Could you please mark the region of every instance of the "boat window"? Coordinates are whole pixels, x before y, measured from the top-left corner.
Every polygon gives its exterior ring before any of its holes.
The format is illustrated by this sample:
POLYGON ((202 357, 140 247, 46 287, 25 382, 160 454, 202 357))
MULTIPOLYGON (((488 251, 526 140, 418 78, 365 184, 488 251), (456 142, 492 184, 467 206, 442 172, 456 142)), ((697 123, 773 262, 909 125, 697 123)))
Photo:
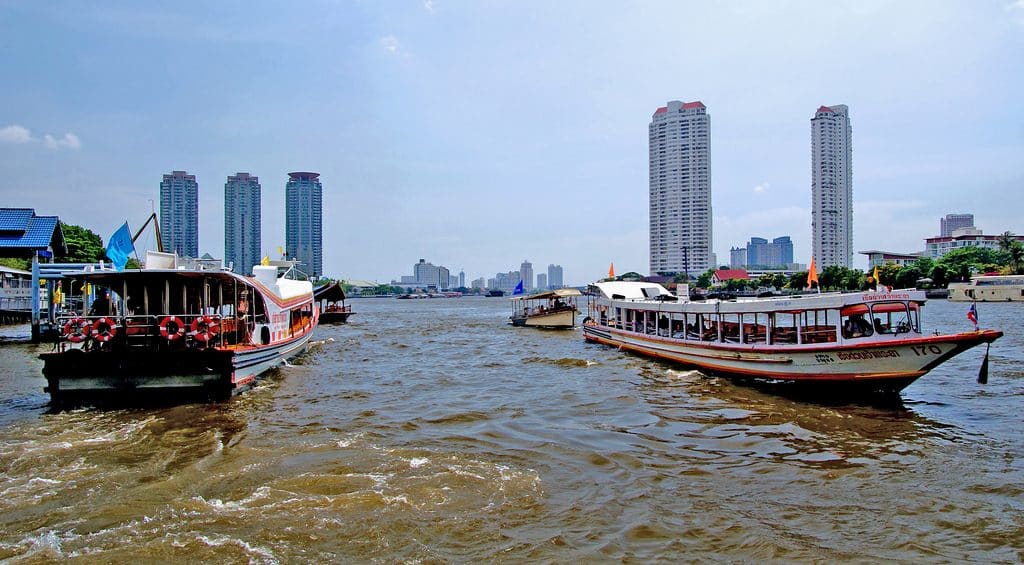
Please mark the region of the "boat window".
POLYGON ((686 315, 681 313, 673 313, 671 316, 671 325, 670 336, 677 339, 685 339, 686 315))
POLYGON ((767 332, 768 314, 762 313, 748 313, 742 315, 743 343, 766 343, 767 339, 767 332))
POLYGON ((842 315, 842 330, 844 339, 853 339, 871 336, 876 332, 867 313, 855 312, 842 315))
POLYGON ((663 313, 658 316, 657 336, 665 337, 669 337, 672 323, 668 314, 663 313))
POLYGON ((879 302, 871 305, 871 319, 874 332, 882 334, 890 334, 907 333, 911 331, 919 332, 919 308, 917 303, 891 302, 879 302))
POLYGON ((801 343, 818 343, 835 342, 837 339, 835 321, 838 316, 838 310, 832 310, 818 309, 816 310, 807 310, 802 312, 800 321, 801 331, 801 343))
POLYGON ((773 314, 771 342, 781 344, 793 344, 797 343, 797 314, 791 313, 780 312, 773 314))
POLYGON ((724 314, 719 317, 721 317, 721 329, 722 341, 729 343, 740 343, 740 314, 724 314))

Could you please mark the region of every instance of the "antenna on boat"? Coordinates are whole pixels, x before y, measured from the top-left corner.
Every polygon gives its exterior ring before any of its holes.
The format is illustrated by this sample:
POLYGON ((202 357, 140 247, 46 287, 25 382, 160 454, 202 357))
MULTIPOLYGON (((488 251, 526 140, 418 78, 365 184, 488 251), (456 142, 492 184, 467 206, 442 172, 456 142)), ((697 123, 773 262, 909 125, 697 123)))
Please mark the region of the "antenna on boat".
POLYGON ((132 239, 133 244, 140 236, 149 224, 151 222, 153 222, 156 235, 157 252, 164 252, 157 215, 154 211, 138 231, 137 231, 132 239))

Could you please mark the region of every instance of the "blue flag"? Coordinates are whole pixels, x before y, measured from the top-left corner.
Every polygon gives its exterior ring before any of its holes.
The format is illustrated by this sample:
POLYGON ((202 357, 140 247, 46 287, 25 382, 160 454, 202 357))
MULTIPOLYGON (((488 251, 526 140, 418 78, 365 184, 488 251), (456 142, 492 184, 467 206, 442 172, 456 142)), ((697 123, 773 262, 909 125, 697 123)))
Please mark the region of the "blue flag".
POLYGON ((109 239, 106 252, 107 256, 115 266, 118 271, 123 271, 130 254, 135 251, 134 245, 129 230, 127 222, 125 222, 109 239))
POLYGON ((523 282, 521 279, 516 286, 514 290, 513 295, 517 295, 522 294, 524 293, 523 282))

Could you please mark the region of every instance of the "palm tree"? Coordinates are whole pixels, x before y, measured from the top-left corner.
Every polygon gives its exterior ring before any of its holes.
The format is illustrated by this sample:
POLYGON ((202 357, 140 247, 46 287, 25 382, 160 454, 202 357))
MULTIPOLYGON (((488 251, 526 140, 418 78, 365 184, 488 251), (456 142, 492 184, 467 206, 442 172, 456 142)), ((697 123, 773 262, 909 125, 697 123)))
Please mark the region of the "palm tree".
POLYGON ((1013 233, 1009 231, 1005 231, 997 237, 997 241, 999 249, 1003 251, 1009 251, 1013 243, 1017 241, 1016 237, 1013 233))
POLYGON ((1013 241, 1007 250, 1010 257, 1010 266, 1014 274, 1020 273, 1022 264, 1024 264, 1024 245, 1017 241, 1013 241))

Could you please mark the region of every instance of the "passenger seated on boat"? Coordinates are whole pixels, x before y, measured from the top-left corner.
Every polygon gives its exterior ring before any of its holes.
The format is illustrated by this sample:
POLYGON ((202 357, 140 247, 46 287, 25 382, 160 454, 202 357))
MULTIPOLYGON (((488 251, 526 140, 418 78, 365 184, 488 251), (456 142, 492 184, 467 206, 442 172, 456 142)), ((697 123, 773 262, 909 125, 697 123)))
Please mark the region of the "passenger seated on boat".
POLYGON ((111 303, 109 299, 109 292, 103 291, 97 291, 97 297, 92 304, 89 314, 91 316, 109 316, 112 314, 111 309, 111 303))
POLYGON ((886 328, 882 323, 880 317, 874 317, 874 328, 875 332, 880 334, 882 333, 886 333, 886 328))
POLYGON ((871 325, 865 320, 861 314, 852 314, 847 320, 843 328, 844 338, 857 338, 872 335, 873 331, 871 325))

